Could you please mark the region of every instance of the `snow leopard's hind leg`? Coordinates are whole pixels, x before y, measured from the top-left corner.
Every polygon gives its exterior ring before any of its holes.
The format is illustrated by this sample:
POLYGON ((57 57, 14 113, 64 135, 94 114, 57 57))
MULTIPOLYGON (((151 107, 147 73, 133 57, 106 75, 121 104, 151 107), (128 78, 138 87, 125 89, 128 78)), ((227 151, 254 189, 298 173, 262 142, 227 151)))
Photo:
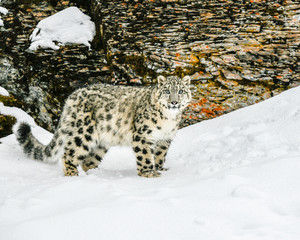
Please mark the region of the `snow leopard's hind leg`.
POLYGON ((83 157, 83 158, 81 161, 81 165, 82 169, 86 172, 91 169, 96 168, 97 168, 100 163, 101 163, 104 156, 108 150, 104 147, 100 146, 98 147, 93 149, 88 155, 88 156, 83 157))
POLYGON ((66 147, 62 158, 64 174, 66 176, 77 176, 78 174, 78 170, 77 168, 79 164, 79 159, 78 161, 79 156, 76 154, 75 149, 66 147))

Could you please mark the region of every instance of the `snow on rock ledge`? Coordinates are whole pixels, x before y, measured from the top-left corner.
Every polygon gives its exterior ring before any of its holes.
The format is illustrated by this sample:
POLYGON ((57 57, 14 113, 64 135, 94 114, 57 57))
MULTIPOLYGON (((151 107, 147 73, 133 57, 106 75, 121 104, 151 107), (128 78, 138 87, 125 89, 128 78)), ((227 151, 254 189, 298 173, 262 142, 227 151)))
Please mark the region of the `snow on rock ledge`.
MULTIPOLYGON (((8 12, 9 11, 5 8, 0 6, 0 14, 6 15, 8 12)), ((0 27, 3 26, 4 26, 3 21, 1 18, 1 15, 0 18, 0 27)), ((0 2, 1 4, 1 0, 0 2)))
POLYGON ((9 95, 8 91, 4 88, 0 86, 0 95, 5 96, 9 96, 9 95))
POLYGON ((81 12, 77 7, 70 7, 57 13, 40 21, 30 37, 30 39, 32 42, 29 48, 31 50, 36 50, 40 47, 41 48, 50 48, 56 50, 60 48, 54 41, 58 42, 58 43, 63 45, 67 43, 84 44, 90 48, 90 42, 92 41, 95 34, 95 27, 94 23, 90 19, 90 17, 81 12))

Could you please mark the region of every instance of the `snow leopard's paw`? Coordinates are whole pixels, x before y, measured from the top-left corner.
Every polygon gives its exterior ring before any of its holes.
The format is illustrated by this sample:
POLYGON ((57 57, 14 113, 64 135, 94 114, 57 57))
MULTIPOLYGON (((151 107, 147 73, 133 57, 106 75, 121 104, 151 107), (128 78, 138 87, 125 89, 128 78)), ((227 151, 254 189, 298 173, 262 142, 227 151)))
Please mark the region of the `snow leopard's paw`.
POLYGON ((160 177, 161 173, 157 172, 153 170, 149 171, 140 171, 138 174, 139 176, 147 178, 153 178, 160 177))

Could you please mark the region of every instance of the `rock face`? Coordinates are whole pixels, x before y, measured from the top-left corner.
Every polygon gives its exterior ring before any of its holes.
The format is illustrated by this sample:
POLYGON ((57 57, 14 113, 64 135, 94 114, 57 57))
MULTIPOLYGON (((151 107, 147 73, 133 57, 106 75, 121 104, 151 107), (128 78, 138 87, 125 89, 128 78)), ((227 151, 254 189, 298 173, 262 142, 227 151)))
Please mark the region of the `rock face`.
POLYGON ((233 0, 204 0, 200 1, 190 0, 139 0, 131 1, 121 0, 111 1, 91 0, 89 4, 91 13, 97 24, 99 35, 111 64, 120 68, 128 79, 139 79, 144 83, 149 84, 159 74, 176 74, 181 75, 190 74, 194 81, 195 89, 194 100, 186 114, 186 124, 212 117, 263 100, 288 88, 299 85, 300 81, 299 73, 300 17, 300 6, 298 1, 277 1, 255 0, 251 1, 233 0))
POLYGON ((298 0, 277 0, 273 1, 261 0, 225 0, 116 0, 112 1, 98 0, 48 1, 44 0, 34 1, 21 0, 15 1, 6 0, 1 2, 10 12, 2 17, 4 24, 0 31, 0 85, 4 87, 14 96, 22 101, 25 110, 34 117, 37 123, 49 130, 54 130, 60 115, 64 100, 74 89, 91 83, 106 82, 114 84, 143 85, 153 84, 157 75, 192 75, 194 98, 186 112, 181 126, 184 126, 228 112, 263 100, 277 94, 286 89, 300 84, 299 68, 300 22, 300 5, 298 0), (62 47, 58 50, 38 50, 33 52, 27 51, 30 43, 28 38, 39 21, 71 5, 81 6, 95 23, 97 32, 92 44, 92 51, 81 45, 70 45, 62 47))
POLYGON ((103 50, 88 50, 88 48, 82 45, 72 45, 62 46, 59 50, 55 51, 51 49, 43 49, 32 52, 27 50, 30 45, 29 37, 39 21, 71 5, 68 1, 61 2, 49 1, 20 1, 14 2, 8 2, 5 6, 9 11, 8 15, 3 16, 4 26, 0 32, 0 65, 5 66, 1 68, 0 77, 0 85, 4 87, 13 95, 24 103, 24 109, 35 118, 36 122, 50 131, 54 129, 57 124, 59 117, 65 98, 72 92, 79 87, 89 84, 109 81, 110 77, 110 68, 105 62, 105 55, 103 50))

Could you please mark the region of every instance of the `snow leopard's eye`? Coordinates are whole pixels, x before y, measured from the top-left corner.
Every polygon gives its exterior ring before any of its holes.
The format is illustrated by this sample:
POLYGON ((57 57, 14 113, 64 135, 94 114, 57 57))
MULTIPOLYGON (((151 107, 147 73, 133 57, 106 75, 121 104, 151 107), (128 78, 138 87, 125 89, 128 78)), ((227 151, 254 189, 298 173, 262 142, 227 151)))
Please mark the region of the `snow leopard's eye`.
POLYGON ((170 92, 167 88, 166 90, 164 90, 165 95, 166 94, 170 94, 170 92))
POLYGON ((183 90, 181 88, 178 92, 178 94, 182 94, 183 92, 183 90))

